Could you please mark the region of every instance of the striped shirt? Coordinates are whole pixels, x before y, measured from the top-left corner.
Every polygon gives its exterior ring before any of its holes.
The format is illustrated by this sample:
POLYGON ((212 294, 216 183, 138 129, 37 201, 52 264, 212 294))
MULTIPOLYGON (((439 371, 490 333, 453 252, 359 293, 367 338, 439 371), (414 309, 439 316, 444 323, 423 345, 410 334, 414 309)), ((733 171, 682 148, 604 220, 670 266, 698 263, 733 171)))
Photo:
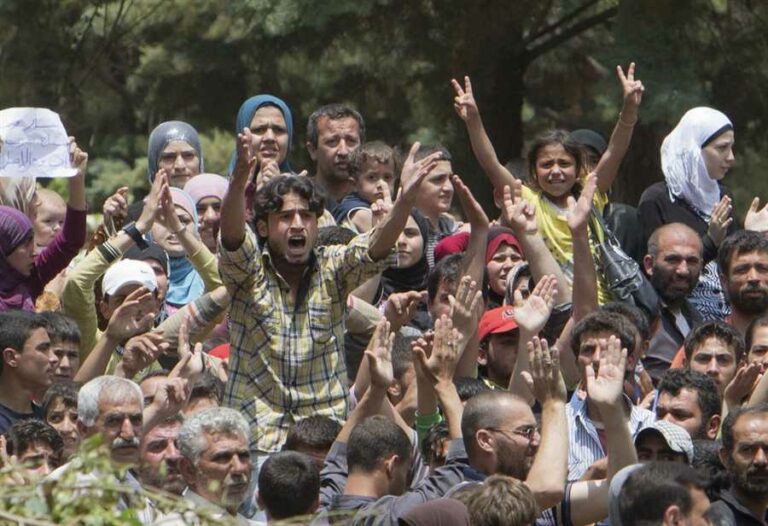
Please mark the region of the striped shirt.
POLYGON ((317 414, 340 420, 346 419, 348 395, 343 345, 347 294, 362 282, 387 268, 388 259, 374 262, 368 254, 370 233, 357 236, 347 245, 316 248, 311 256, 299 287, 295 305, 288 284, 278 273, 273 265, 267 243, 260 253, 254 233, 247 227, 244 243, 237 249, 229 252, 221 245, 219 266, 223 281, 232 297, 229 316, 231 352, 229 360, 229 375, 224 398, 225 405, 239 410, 249 421, 252 433, 251 450, 260 453, 277 452, 285 441, 289 429, 296 420, 317 414))
MULTIPOLYGON (((568 481, 579 480, 593 463, 606 456, 601 443, 596 426, 587 414, 587 399, 579 396, 579 391, 575 391, 566 407, 566 413, 568 424, 569 440, 568 481)), ((631 434, 634 438, 641 430, 655 421, 654 413, 632 404, 628 397, 624 398, 631 408, 629 425, 631 434)))

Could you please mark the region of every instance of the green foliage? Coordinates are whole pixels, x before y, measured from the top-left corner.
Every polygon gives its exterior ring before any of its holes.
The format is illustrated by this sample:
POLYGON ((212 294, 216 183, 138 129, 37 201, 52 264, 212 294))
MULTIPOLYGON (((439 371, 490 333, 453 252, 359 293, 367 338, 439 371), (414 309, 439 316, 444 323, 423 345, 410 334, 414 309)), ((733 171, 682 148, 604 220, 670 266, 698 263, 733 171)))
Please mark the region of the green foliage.
MULTIPOLYGON (((191 524, 213 524, 214 520, 210 510, 196 508, 187 500, 157 491, 137 490, 124 483, 126 468, 111 464, 109 453, 103 445, 100 435, 84 441, 78 454, 55 481, 18 481, 17 466, 9 465, 0 470, 0 519, 3 524, 13 523, 46 526, 60 525, 69 526, 138 526, 142 524, 137 513, 142 507, 145 499, 150 498, 160 514, 183 513, 186 521, 191 524), (120 512, 116 511, 119 500, 128 498, 132 506, 120 512)), ((216 518, 215 524, 236 524, 235 520, 216 518)))

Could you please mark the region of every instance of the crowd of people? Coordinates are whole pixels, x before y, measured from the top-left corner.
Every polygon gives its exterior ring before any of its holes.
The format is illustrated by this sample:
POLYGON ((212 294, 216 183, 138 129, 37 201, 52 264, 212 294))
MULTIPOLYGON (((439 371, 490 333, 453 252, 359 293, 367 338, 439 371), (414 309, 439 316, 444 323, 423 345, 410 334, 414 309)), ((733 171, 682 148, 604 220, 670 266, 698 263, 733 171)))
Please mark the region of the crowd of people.
POLYGON ((78 174, 68 180, 67 200, 29 178, 0 178, 0 452, 8 484, 44 485, 77 471, 82 491, 98 492, 102 473, 83 471, 79 456, 86 438, 101 436, 103 455, 118 466, 127 491, 114 506, 115 514, 131 509, 143 525, 200 524, 189 510, 204 510, 209 520, 240 524, 573 525, 765 525, 768 500, 768 210, 757 197, 740 222, 723 180, 734 161, 734 126, 725 114, 709 107, 679 108, 682 117, 660 147, 663 181, 647 188, 636 207, 611 202, 610 193, 638 120, 644 90, 633 65, 616 71, 623 103, 609 140, 593 130, 553 130, 534 139, 527 154, 527 174, 500 163, 481 118, 469 78, 453 82, 455 114, 466 126, 471 149, 492 188, 496 212, 490 219, 453 168, 451 153, 441 145, 412 144, 406 156, 380 140, 369 140, 361 112, 339 103, 319 107, 308 118, 305 146, 314 165, 298 173, 291 162, 295 123, 287 103, 269 94, 245 100, 236 116, 236 140, 227 174, 206 173, 199 135, 190 123, 169 120, 154 128, 147 144, 149 195, 129 203, 129 187, 118 188, 103 204, 101 225, 86 233, 86 155, 72 139, 69 157, 78 174), (151 494, 179 496, 189 506, 175 510, 157 505, 151 494), (632 284, 615 280, 617 261, 632 284))

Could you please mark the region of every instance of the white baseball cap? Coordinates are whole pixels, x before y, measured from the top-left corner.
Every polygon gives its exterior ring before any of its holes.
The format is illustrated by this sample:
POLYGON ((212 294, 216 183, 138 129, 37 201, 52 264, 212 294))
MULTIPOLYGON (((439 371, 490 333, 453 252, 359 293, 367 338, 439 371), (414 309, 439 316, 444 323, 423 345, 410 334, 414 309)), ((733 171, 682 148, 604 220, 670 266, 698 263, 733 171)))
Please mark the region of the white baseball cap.
POLYGON ((102 284, 102 290, 105 295, 113 295, 121 288, 127 285, 135 284, 140 285, 151 291, 155 291, 157 287, 157 282, 155 274, 151 266, 146 262, 137 260, 125 259, 119 261, 110 267, 105 273, 102 284))

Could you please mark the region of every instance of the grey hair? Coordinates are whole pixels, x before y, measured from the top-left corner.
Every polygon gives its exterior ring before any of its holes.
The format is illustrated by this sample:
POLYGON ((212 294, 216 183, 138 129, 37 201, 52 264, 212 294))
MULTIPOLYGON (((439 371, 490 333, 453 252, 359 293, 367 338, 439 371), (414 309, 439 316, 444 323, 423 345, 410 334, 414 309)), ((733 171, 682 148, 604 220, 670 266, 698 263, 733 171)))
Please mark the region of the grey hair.
POLYGON ((250 429, 247 422, 240 412, 230 408, 215 407, 203 410, 186 419, 178 433, 177 440, 178 448, 182 455, 191 461, 196 466, 204 449, 208 448, 208 440, 205 434, 240 434, 244 436, 247 442, 250 442, 250 429))
POLYGON ((143 396, 140 387, 133 381, 120 377, 109 375, 104 375, 93 379, 82 386, 79 391, 78 396, 78 418, 86 427, 92 427, 99 415, 99 403, 103 392, 108 400, 120 400, 133 396, 137 396, 143 411, 143 396))

